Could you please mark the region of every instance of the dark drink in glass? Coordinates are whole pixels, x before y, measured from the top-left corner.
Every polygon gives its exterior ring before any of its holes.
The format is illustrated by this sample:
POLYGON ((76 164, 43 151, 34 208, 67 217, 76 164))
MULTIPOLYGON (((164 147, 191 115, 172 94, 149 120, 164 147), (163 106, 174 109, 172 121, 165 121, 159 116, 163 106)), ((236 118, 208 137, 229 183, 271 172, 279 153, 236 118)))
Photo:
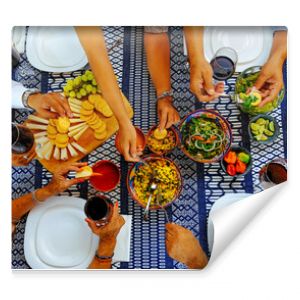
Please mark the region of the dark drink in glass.
POLYGON ((112 201, 106 197, 102 196, 103 195, 98 195, 88 199, 85 205, 84 210, 87 217, 95 222, 97 226, 102 226, 108 223, 112 217, 113 209, 114 206, 112 201))
POLYGON ((215 54, 213 58, 210 63, 212 67, 213 71, 213 77, 214 79, 223 81, 229 78, 234 74, 237 61, 238 57, 236 52, 234 49, 227 47, 223 47, 225 48, 220 48, 215 54))
POLYGON ((213 69, 213 78, 217 80, 225 80, 231 77, 233 74, 235 70, 235 67, 233 62, 230 58, 223 56, 219 56, 212 59, 214 60, 211 61, 211 65, 213 69))
POLYGON ((15 154, 21 154, 23 155, 31 151, 31 150, 34 145, 34 137, 32 133, 29 129, 24 126, 12 123, 12 153, 15 154))
POLYGON ((266 189, 268 188, 284 182, 287 180, 287 164, 285 159, 281 158, 278 158, 273 160, 262 168, 259 173, 259 176, 260 182, 263 188, 266 189))

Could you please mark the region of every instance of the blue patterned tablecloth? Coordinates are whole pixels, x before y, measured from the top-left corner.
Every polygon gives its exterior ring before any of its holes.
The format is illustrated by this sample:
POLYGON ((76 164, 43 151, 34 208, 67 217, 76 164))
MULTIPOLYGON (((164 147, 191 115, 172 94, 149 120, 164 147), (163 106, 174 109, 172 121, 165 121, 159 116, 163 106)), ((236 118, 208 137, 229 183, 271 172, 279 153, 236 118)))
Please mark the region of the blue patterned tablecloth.
MULTIPOLYGON (((207 237, 207 218, 212 205, 220 197, 226 193, 255 193, 261 191, 258 179, 258 171, 264 163, 278 156, 285 157, 287 152, 286 140, 287 123, 286 96, 280 108, 272 113, 280 125, 280 134, 276 142, 270 145, 258 145, 250 142, 247 129, 248 121, 248 116, 240 112, 228 96, 223 96, 217 101, 210 103, 199 103, 189 91, 189 72, 186 66, 186 58, 183 53, 183 33, 181 27, 171 27, 169 31, 171 46, 171 77, 175 103, 181 117, 200 107, 218 110, 232 124, 234 143, 242 145, 249 149, 253 157, 253 166, 252 171, 244 177, 232 178, 226 175, 221 169, 219 163, 207 164, 198 164, 185 157, 178 148, 169 155, 180 167, 184 182, 183 190, 180 196, 167 211, 172 221, 184 226, 191 230, 199 240, 204 249, 208 254, 207 237)), ((115 263, 114 268, 132 269, 139 268, 177 269, 186 267, 173 260, 165 252, 165 214, 161 211, 150 211, 150 222, 142 222, 142 209, 129 197, 126 186, 126 177, 128 169, 128 165, 115 149, 114 142, 114 136, 103 145, 83 159, 91 164, 102 159, 109 159, 120 166, 122 174, 120 187, 108 194, 112 199, 119 200, 121 213, 133 215, 130 257, 130 263, 115 263)), ((146 133, 152 125, 157 124, 157 120, 155 104, 155 92, 148 73, 143 46, 143 27, 103 27, 108 48, 121 38, 124 42, 110 53, 110 58, 121 88, 129 100, 135 111, 133 123, 146 133)), ((61 91, 66 79, 79 75, 82 71, 67 73, 51 73, 41 72, 33 68, 23 54, 21 63, 13 72, 12 77, 26 86, 40 88, 42 92, 55 91, 61 91)), ((27 168, 12 168, 12 199, 20 196, 44 185, 50 180, 51 174, 41 166, 38 161, 34 161, 27 168)), ((26 221, 26 215, 22 220, 12 241, 12 269, 23 269, 30 268, 25 260, 23 246, 26 221)), ((90 184, 83 183, 69 189, 63 194, 78 196, 86 199, 96 192, 90 184)), ((24 110, 12 110, 12 119, 21 123, 27 118, 28 112, 24 110)), ((236 74, 226 82, 226 91, 229 95, 233 90, 237 75, 236 74)), ((286 67, 284 67, 284 76, 286 84, 286 67)))

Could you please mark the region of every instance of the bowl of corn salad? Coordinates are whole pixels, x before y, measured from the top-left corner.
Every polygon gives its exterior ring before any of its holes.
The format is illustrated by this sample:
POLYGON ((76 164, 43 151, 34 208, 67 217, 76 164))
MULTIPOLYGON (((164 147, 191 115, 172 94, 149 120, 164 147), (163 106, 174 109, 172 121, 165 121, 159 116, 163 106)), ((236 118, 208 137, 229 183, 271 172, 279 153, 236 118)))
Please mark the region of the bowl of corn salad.
POLYGON ((147 202, 150 195, 149 187, 153 181, 157 184, 157 188, 153 193, 152 199, 150 205, 150 209, 153 210, 168 206, 177 199, 182 189, 182 177, 179 169, 175 163, 171 159, 154 155, 149 155, 142 158, 147 163, 141 162, 143 161, 135 163, 130 169, 127 176, 127 184, 128 190, 132 198, 142 207, 146 207, 147 202))
POLYGON ((147 145, 150 151, 158 155, 163 155, 168 153, 172 151, 179 143, 179 136, 177 131, 175 127, 173 126, 167 129, 163 129, 161 132, 157 126, 153 126, 149 131, 146 137, 146 139, 147 145))

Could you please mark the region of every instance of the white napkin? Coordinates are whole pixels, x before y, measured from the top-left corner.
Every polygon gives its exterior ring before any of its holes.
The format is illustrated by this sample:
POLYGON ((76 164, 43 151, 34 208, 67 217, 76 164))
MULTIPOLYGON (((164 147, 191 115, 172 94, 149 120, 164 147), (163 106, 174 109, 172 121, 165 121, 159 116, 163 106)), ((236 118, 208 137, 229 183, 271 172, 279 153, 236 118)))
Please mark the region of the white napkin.
POLYGON ((120 262, 118 261, 125 262, 129 262, 130 260, 130 246, 131 236, 132 216, 130 215, 122 215, 125 220, 125 223, 121 229, 117 237, 117 241, 115 249, 113 258, 112 262, 120 262))

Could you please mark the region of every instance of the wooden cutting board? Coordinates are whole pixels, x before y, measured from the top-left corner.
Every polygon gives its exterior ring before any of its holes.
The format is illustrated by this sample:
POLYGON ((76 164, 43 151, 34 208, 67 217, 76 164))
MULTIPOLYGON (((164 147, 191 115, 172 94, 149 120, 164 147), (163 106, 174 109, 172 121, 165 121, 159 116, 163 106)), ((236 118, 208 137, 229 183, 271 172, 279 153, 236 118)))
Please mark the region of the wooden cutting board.
MULTIPOLYGON (((106 123, 107 129, 107 137, 103 140, 98 140, 94 138, 94 133, 93 129, 89 128, 87 129, 77 142, 81 146, 89 153, 101 145, 113 135, 117 132, 119 127, 118 124, 117 119, 113 116, 109 118, 105 118, 101 113, 95 111, 101 119, 106 123)), ((46 169, 52 173, 60 169, 65 167, 71 163, 76 162, 80 160, 87 155, 80 152, 76 150, 79 155, 75 157, 71 157, 69 154, 69 159, 65 161, 53 159, 53 154, 50 160, 42 159, 38 157, 37 158, 40 162, 46 169)), ((122 97, 125 105, 128 116, 131 118, 133 117, 133 110, 127 98, 126 98, 122 92, 122 97)), ((33 133, 41 132, 38 130, 32 130, 33 133)), ((116 151, 113 148, 112 151, 116 151)))

